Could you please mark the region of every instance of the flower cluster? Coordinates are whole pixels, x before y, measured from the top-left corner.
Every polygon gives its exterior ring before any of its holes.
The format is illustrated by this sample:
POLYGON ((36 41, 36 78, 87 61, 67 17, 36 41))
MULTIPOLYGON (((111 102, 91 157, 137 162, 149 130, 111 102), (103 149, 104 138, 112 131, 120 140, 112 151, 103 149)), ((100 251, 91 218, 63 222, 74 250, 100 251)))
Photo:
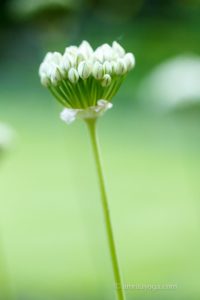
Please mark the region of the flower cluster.
POLYGON ((67 108, 64 115, 65 115, 69 112, 66 122, 69 123, 71 120, 70 115, 73 115, 74 120, 76 114, 84 118, 96 117, 98 113, 106 110, 112 106, 107 104, 117 92, 126 75, 135 65, 135 60, 132 53, 126 53, 124 49, 115 40, 112 45, 112 47, 106 43, 94 50, 87 41, 83 41, 79 47, 75 46, 71 46, 66 48, 63 55, 59 52, 47 53, 39 69, 39 73, 42 85, 48 88, 61 104, 67 108))

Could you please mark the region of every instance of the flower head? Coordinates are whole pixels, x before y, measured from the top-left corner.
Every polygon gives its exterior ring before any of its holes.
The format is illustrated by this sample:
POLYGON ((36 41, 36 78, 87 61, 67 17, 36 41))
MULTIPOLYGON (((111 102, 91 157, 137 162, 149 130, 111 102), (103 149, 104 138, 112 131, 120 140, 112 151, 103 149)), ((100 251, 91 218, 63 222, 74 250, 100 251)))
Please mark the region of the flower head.
POLYGON ((71 46, 66 48, 63 55, 59 52, 47 53, 39 69, 39 73, 42 85, 48 88, 56 98, 65 108, 64 112, 60 116, 68 123, 72 121, 78 116, 81 118, 95 118, 111 107, 110 102, 113 97, 117 92, 127 74, 135 65, 135 59, 132 53, 125 53, 125 50, 117 42, 113 42, 112 46, 105 44, 103 44, 94 51, 87 41, 83 41, 79 47, 75 46, 71 46))

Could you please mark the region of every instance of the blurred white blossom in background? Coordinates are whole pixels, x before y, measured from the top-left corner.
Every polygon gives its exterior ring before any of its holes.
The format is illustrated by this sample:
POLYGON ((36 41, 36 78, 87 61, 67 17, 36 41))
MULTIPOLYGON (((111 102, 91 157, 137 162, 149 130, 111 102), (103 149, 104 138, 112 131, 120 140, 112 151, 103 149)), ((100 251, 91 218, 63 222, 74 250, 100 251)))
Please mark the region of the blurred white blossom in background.
POLYGON ((9 149, 11 146, 14 140, 15 136, 15 134, 12 128, 6 124, 2 123, 0 123, 0 152, 2 152, 9 149))
POLYGON ((183 106, 188 106, 200 103, 200 57, 195 55, 185 56, 182 55, 168 60, 162 63, 158 66, 144 79, 139 87, 138 96, 141 100, 144 105, 154 108, 164 110, 172 109, 183 106))

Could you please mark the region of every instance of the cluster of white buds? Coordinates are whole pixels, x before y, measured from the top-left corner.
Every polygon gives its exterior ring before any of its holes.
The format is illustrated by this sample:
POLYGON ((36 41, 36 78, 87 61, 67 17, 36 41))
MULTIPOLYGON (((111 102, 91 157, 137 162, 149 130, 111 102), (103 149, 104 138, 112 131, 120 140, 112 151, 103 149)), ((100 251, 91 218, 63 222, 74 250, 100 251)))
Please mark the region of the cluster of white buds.
POLYGON ((95 50, 93 50, 91 46, 87 41, 83 41, 79 47, 75 46, 71 46, 66 48, 63 55, 59 52, 47 53, 39 69, 39 73, 42 85, 48 88, 61 104, 63 104, 66 108, 65 112, 69 109, 71 113, 73 109, 80 112, 80 110, 86 110, 91 113, 82 114, 88 118, 92 118, 97 116, 96 110, 99 110, 98 101, 104 99, 101 102, 101 109, 104 102, 106 108, 108 108, 107 102, 111 100, 118 90, 126 75, 135 65, 135 59, 133 53, 126 53, 124 49, 115 40, 112 45, 104 44, 95 50), (91 114, 93 110, 95 113, 91 114))

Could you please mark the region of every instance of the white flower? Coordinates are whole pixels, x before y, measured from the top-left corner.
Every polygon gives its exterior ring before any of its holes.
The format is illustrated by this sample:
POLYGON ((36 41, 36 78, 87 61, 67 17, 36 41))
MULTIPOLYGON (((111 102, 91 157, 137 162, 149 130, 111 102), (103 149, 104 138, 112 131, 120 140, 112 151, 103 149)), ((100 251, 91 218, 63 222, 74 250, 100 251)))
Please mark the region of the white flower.
POLYGON ((135 58, 133 54, 131 53, 127 53, 126 55, 125 53, 124 60, 125 64, 128 71, 132 69, 135 65, 135 58))
POLYGON ((76 57, 76 62, 77 66, 80 66, 78 65, 86 59, 86 56, 83 54, 85 53, 83 53, 79 50, 76 57))
POLYGON ((114 70, 117 75, 125 74, 127 71, 126 63, 125 63, 123 59, 118 59, 115 65, 114 66, 114 70))
POLYGON ((103 49, 100 47, 99 47, 95 50, 94 55, 94 60, 98 62, 103 63, 104 61, 104 56, 103 49))
POLYGON ((112 74, 112 65, 109 61, 105 61, 103 64, 103 67, 105 74, 112 74))
POLYGON ((76 46, 70 46, 65 49, 65 53, 71 54, 72 55, 76 55, 78 51, 78 47, 76 46))
POLYGON ((91 68, 89 64, 85 61, 82 61, 78 66, 78 71, 79 75, 82 79, 86 79, 90 76, 91 72, 91 68))
POLYGON ((111 76, 109 74, 105 74, 103 77, 101 84, 103 87, 106 87, 110 85, 111 83, 111 76))
POLYGON ((68 76, 69 80, 73 83, 77 83, 79 78, 79 76, 78 72, 75 68, 71 68, 69 71, 68 76))
POLYGON ((151 108, 165 111, 180 107, 185 106, 193 105, 199 103, 200 99, 200 57, 196 55, 181 55, 176 57, 169 59, 165 61, 156 67, 152 71, 142 82, 138 90, 138 98, 140 98, 143 102, 147 108, 149 104, 151 108))
MULTIPOLYGON (((91 111, 93 112, 95 107, 99 108, 99 99, 104 99, 106 103, 110 101, 117 92, 127 74, 135 65, 135 60, 133 54, 129 53, 126 54, 122 46, 117 42, 113 42, 112 46, 106 43, 93 50, 91 46, 87 41, 83 41, 79 47, 75 46, 71 46, 66 48, 63 54, 56 52, 48 52, 39 68, 39 74, 42 85, 48 88, 55 98, 69 110, 69 120, 75 117, 73 109, 78 110, 78 115, 83 114, 82 110, 86 111, 86 115, 91 115, 91 111)), ((101 114, 101 109, 99 113, 101 114)))
POLYGON ((50 79, 48 78, 49 77, 44 74, 41 74, 41 82, 43 86, 48 87, 50 84, 50 79))
POLYGON ((97 61, 96 61, 93 67, 93 74, 94 78, 100 80, 98 79, 102 79, 104 72, 103 65, 97 61))
POLYGON ((50 70, 51 74, 50 77, 52 85, 54 86, 58 86, 57 85, 60 80, 62 80, 61 72, 60 71, 57 66, 53 65, 52 64, 51 72, 50 70))
POLYGON ((104 60, 108 61, 112 60, 114 55, 113 50, 111 46, 107 44, 103 44, 101 47, 103 55, 104 61, 106 61, 104 60))
POLYGON ((79 47, 79 51, 83 53, 84 57, 88 59, 89 57, 93 55, 93 50, 91 46, 87 41, 83 41, 80 45, 79 47))
POLYGON ((105 100, 101 99, 97 101, 97 105, 95 106, 88 107, 87 109, 74 109, 66 108, 61 112, 60 117, 65 123, 69 124, 73 122, 76 118, 83 119, 89 119, 98 117, 108 110, 109 109, 111 109, 113 105, 109 102, 105 100))
POLYGON ((125 50, 123 48, 118 42, 114 41, 112 45, 113 48, 119 56, 119 57, 123 57, 125 54, 125 50))

